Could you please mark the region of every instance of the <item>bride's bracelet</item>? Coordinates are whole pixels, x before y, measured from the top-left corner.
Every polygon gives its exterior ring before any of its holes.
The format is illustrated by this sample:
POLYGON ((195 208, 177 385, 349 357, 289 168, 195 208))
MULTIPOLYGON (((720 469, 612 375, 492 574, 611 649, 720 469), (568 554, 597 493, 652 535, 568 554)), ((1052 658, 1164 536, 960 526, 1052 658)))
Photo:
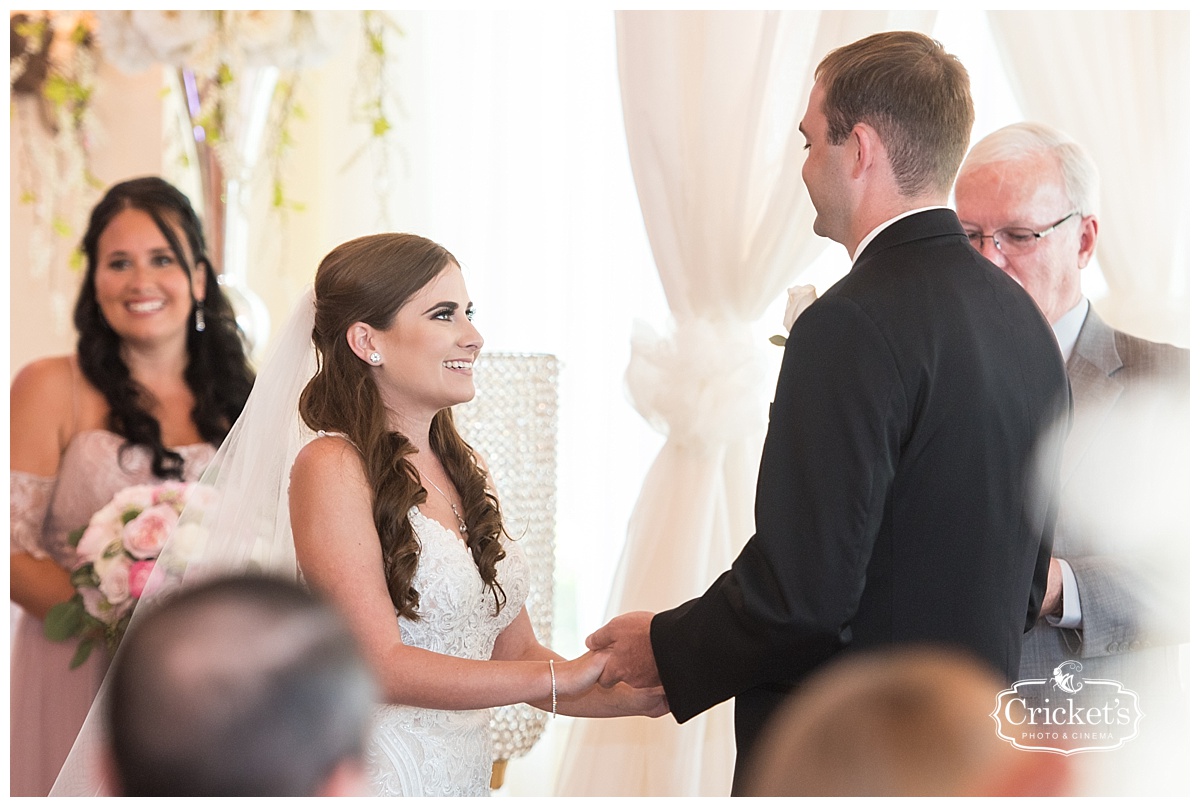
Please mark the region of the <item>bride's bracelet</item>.
POLYGON ((557 690, 554 666, 554 662, 551 658, 549 662, 552 690, 551 694, 552 712, 552 719, 557 717, 557 690))

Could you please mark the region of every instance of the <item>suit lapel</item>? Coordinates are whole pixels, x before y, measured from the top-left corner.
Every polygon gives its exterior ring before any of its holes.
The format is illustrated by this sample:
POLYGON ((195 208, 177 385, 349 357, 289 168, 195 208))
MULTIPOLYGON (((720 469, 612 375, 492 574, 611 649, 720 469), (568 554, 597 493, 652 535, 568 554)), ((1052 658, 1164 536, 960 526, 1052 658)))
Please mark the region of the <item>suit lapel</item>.
POLYGON ((1073 397, 1075 417, 1065 443, 1060 484, 1065 485, 1077 469, 1111 410, 1123 391, 1124 385, 1112 376, 1124 365, 1116 349, 1113 329, 1103 322, 1090 306, 1071 356, 1066 365, 1073 397))

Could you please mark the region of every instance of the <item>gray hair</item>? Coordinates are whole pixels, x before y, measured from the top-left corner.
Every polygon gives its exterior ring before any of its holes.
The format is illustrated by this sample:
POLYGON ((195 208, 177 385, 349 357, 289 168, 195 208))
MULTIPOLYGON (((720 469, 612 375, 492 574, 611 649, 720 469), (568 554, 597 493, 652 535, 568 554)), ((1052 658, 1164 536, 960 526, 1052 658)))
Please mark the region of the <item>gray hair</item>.
POLYGON ((984 137, 968 153, 959 172, 960 177, 989 164, 1020 159, 1037 154, 1048 153, 1057 158, 1064 190, 1071 204, 1084 216, 1099 214, 1100 182, 1098 169, 1090 156, 1080 144, 1058 129, 1036 122, 1018 122, 1004 127, 984 137))

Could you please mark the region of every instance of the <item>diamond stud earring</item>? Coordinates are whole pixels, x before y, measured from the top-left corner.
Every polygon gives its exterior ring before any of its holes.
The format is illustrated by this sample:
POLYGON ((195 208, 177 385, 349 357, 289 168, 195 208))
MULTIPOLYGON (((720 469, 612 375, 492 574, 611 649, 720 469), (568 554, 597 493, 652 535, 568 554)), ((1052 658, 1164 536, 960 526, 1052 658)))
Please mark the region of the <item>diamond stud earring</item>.
POLYGON ((382 359, 381 355, 378 351, 374 351, 369 354, 368 359, 371 364, 377 365, 381 363, 382 359))

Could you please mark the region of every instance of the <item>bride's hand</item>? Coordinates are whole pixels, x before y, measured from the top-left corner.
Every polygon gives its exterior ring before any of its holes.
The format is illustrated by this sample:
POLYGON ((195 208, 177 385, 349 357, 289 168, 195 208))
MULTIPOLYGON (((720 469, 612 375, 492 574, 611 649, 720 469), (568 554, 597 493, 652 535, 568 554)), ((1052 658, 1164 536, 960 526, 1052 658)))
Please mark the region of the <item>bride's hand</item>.
POLYGON ((623 683, 619 683, 611 689, 611 694, 614 706, 618 709, 618 715, 641 715, 651 717, 660 717, 670 712, 663 687, 635 688, 623 683))
POLYGON ((608 658, 608 651, 589 651, 576 658, 568 661, 556 661, 554 664, 555 682, 559 698, 570 697, 583 694, 596 684, 608 658))

